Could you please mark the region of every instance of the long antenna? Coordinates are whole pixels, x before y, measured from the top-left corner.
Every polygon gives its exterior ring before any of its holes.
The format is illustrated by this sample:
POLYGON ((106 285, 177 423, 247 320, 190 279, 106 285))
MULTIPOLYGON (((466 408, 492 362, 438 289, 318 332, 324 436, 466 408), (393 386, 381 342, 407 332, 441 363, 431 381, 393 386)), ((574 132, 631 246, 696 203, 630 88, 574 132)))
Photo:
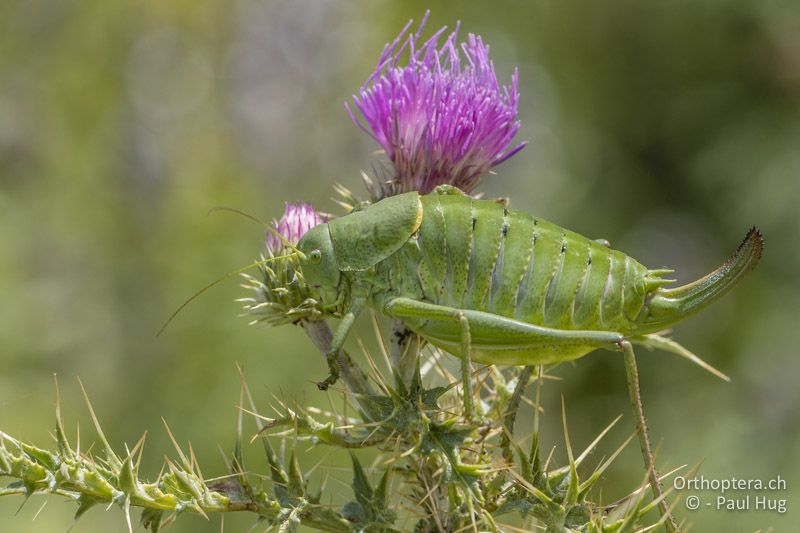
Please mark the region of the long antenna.
POLYGON ((255 216, 248 213, 242 210, 236 208, 225 206, 215 206, 208 211, 207 215, 218 212, 228 212, 232 213, 237 214, 254 222, 264 227, 269 225, 263 221, 255 216))
POLYGON ((270 225, 265 225, 266 229, 272 232, 276 236, 280 239, 284 246, 292 250, 293 254, 291 255, 296 255, 302 260, 306 260, 306 255, 302 252, 283 235, 272 226, 270 225))
MULTIPOLYGON (((283 255, 270 257, 229 272, 210 283, 192 295, 177 308, 167 319, 157 333, 155 337, 159 337, 166 329, 173 320, 185 307, 199 296, 219 283, 231 277, 250 269, 276 260, 289 258, 297 256, 306 257, 298 251, 294 253, 283 255)), ((276 231, 274 232, 278 235, 281 235, 276 231)), ((292 248, 291 244, 286 241, 292 248)))
POLYGON ((235 208, 224 206, 216 206, 209 210, 208 214, 220 211, 235 213, 251 220, 259 224, 272 233, 280 240, 285 247, 290 249, 293 253, 298 255, 301 259, 305 259, 307 257, 302 252, 281 233, 271 225, 266 223, 254 216, 235 208))

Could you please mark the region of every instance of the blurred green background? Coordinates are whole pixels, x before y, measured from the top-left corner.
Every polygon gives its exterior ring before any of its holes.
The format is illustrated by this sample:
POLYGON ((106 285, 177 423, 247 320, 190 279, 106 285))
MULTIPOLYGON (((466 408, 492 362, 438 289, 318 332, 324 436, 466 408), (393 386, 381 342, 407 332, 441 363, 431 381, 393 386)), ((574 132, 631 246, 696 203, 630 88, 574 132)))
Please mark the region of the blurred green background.
MULTIPOLYGON (((342 104, 371 71, 380 49, 410 19, 432 9, 429 29, 461 20, 463 31, 479 33, 490 43, 498 73, 505 79, 519 65, 522 127, 519 137, 531 142, 481 187, 488 195, 512 197, 513 205, 593 237, 603 237, 651 267, 673 266, 682 282, 711 270, 731 253, 749 226, 758 225, 768 242, 763 263, 735 292, 676 330, 674 337, 734 378, 729 385, 675 357, 659 353, 640 353, 643 393, 654 439, 663 442, 659 460, 666 465, 701 462, 706 478, 786 478, 788 513, 677 510, 701 531, 798 531, 800 496, 800 333, 800 245, 800 3, 787 1, 417 2, 307 0, 297 1, 211 1, 4 0, 0 12, 0 429, 47 447, 54 414, 52 374, 59 374, 70 428, 80 422, 83 443, 93 439, 75 377, 85 383, 111 442, 120 447, 149 431, 144 470, 155 476, 164 454, 174 455, 160 424, 163 415, 181 443, 191 441, 207 477, 224 473, 217 446, 232 447, 239 387, 235 362, 240 362, 263 407, 273 394, 324 407, 328 401, 312 384, 326 369, 299 328, 248 327, 233 299, 245 295, 232 280, 194 302, 160 339, 154 334, 181 300, 219 275, 254 259, 262 246, 261 228, 237 216, 205 213, 216 205, 232 206, 265 219, 280 216, 284 201, 309 200, 333 212, 331 185, 337 180, 359 192, 358 170, 368 168, 375 145, 349 121, 342 104)), ((601 452, 607 456, 632 428, 620 355, 602 351, 558 370, 564 381, 546 387, 546 441, 562 446, 557 407, 561 393, 567 400, 572 441, 579 449, 620 412, 626 416, 601 452)), ((35 498, 15 517, 21 499, 0 499, 0 531, 41 532, 66 531, 75 506, 54 497, 34 521, 43 498, 35 498)), ((607 474, 604 502, 624 494, 643 477, 637 446, 631 445, 607 474)), ((75 525, 74 533, 125 530, 121 512, 96 509, 75 525)), ((171 531, 219 531, 219 520, 185 516, 171 531)), ((227 517, 224 531, 246 531, 251 517, 227 517)), ((328 453, 301 445, 306 468, 328 453)), ((331 468, 332 477, 347 480, 348 470, 331 468)), ((251 467, 264 469, 254 448, 251 467)), ((325 464, 346 464, 335 454, 325 464)), ((329 489, 348 494, 333 481, 329 489)))

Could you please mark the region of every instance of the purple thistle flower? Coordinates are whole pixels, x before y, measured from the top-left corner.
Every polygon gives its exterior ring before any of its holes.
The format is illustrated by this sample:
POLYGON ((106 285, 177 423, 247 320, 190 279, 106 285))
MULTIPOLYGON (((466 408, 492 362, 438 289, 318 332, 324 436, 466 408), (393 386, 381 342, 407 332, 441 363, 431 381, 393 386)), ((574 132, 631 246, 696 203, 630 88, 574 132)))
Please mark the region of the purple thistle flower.
POLYGON ((427 12, 415 34, 408 34, 411 20, 393 42, 385 46, 375 70, 353 99, 355 107, 363 117, 363 124, 346 103, 347 110, 354 122, 382 146, 394 167, 394 175, 388 186, 387 194, 397 194, 412 190, 428 193, 439 184, 451 184, 469 193, 477 186, 483 174, 521 150, 526 142, 509 149, 512 140, 519 128, 517 117, 518 93, 518 72, 514 70, 510 85, 499 85, 489 54, 489 48, 478 35, 469 34, 467 42, 456 44, 458 25, 439 49, 439 39, 447 27, 442 28, 419 47, 420 35, 428 16, 427 12), (408 52, 408 65, 400 65, 400 58, 408 52), (459 49, 464 53, 464 64, 459 49))
MULTIPOLYGON (((273 227, 291 243, 295 246, 304 234, 313 227, 325 221, 323 217, 317 212, 311 204, 305 203, 292 203, 286 202, 284 214, 278 221, 273 220, 273 227)), ((275 254, 285 247, 282 241, 275 235, 268 230, 266 236, 267 246, 269 251, 275 254)))

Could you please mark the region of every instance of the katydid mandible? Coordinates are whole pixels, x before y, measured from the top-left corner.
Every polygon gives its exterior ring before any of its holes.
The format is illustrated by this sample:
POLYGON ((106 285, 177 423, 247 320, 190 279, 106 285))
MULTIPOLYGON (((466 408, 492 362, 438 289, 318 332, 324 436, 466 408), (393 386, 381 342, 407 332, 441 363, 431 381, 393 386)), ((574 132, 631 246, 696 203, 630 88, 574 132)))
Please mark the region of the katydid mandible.
POLYGON ((631 343, 660 348, 687 358, 718 375, 722 375, 679 344, 658 333, 707 306, 730 289, 759 261, 764 244, 759 230, 751 229, 733 256, 714 272, 688 285, 666 289, 674 280, 663 278, 674 271, 665 269, 651 270, 602 241, 590 239, 523 212, 486 200, 476 200, 452 186, 441 186, 429 194, 408 193, 386 198, 364 209, 314 227, 299 240, 301 272, 309 286, 317 292, 325 310, 342 318, 328 354, 330 376, 318 385, 323 389, 337 380, 336 356, 359 313, 368 305, 388 317, 402 320, 410 330, 448 353, 484 364, 541 365, 573 360, 600 348, 624 351, 631 343))

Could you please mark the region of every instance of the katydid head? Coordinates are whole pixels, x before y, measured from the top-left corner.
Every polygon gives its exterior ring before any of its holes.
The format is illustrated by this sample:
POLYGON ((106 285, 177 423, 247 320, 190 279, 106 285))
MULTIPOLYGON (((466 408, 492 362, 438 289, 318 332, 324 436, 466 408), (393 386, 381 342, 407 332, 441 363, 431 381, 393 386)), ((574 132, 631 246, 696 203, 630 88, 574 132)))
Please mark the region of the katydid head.
POLYGON ((316 226, 303 235, 298 244, 298 248, 301 253, 299 260, 302 272, 307 284, 312 287, 319 289, 334 289, 338 287, 341 275, 330 234, 328 224, 323 223, 316 226))

